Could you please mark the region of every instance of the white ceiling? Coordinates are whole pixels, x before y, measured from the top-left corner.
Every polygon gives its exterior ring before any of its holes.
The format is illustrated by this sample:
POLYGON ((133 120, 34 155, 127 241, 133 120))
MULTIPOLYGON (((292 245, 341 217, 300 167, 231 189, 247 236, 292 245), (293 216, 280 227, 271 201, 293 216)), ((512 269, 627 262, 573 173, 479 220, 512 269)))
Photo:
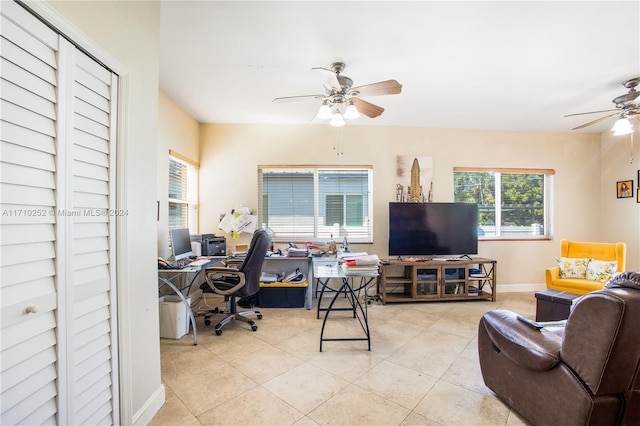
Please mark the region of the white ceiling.
MULTIPOLYGON (((607 114, 595 114, 566 118, 565 114, 614 108, 612 99, 627 92, 621 83, 640 74, 640 0, 630 1, 495 1, 410 1, 353 1, 256 1, 163 1, 161 10, 160 87, 200 123, 312 123, 321 101, 317 100, 289 103, 272 103, 274 97, 324 93, 321 81, 311 67, 328 67, 338 60, 347 64, 342 74, 351 77, 357 86, 394 78, 403 85, 402 94, 362 98, 386 109, 379 118, 362 117, 346 124, 525 131, 570 132, 572 128, 607 114)), ((615 121, 614 117, 578 132, 607 132, 615 121)))

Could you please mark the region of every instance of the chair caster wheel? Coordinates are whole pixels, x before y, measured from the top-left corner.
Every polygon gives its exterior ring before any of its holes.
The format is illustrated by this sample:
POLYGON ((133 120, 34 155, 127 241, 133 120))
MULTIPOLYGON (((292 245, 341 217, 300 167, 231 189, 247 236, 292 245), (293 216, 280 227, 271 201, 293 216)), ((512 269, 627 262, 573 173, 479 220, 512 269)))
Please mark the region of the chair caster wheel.
POLYGON ((211 321, 209 319, 205 319, 204 322, 206 326, 207 324, 207 326, 211 324, 211 321))
POLYGON ((263 316, 261 315, 263 314, 258 314, 257 317, 257 319, 261 320, 263 316))
POLYGON ((219 336, 220 335, 222 334, 222 330, 215 330, 215 334, 219 336))
POLYGON ((258 328, 256 325, 252 325, 251 327, 252 331, 253 331, 255 332, 258 328))

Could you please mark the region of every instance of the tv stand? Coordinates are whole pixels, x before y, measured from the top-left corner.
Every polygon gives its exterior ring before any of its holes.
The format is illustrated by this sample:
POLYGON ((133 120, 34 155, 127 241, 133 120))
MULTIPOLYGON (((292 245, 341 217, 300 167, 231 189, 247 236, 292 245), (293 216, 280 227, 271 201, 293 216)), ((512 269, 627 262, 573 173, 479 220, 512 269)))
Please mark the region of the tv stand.
POLYGON ((412 260, 404 259, 385 262, 380 266, 381 270, 377 285, 378 293, 383 303, 455 300, 496 300, 496 260, 480 257, 466 255, 462 257, 441 260, 412 260))

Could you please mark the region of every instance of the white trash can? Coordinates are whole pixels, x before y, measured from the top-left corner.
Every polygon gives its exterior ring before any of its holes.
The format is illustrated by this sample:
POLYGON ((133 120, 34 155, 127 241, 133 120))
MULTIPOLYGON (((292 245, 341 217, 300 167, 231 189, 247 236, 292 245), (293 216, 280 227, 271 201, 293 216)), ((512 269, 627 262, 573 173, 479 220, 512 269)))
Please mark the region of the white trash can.
MULTIPOLYGON (((168 295, 159 298, 160 338, 179 339, 190 332, 190 320, 186 306, 182 301, 179 296, 174 296, 168 295)), ((187 297, 187 302, 191 304, 191 299, 187 297)))

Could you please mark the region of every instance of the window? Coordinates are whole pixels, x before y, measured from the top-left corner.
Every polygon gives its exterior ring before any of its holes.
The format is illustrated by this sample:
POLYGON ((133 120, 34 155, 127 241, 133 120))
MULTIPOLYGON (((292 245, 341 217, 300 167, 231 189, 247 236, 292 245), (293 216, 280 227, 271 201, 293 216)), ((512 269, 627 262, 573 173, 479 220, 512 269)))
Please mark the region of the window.
POLYGON ((169 161, 169 189, 168 193, 169 221, 169 229, 185 228, 189 228, 192 233, 197 233, 198 229, 198 164, 170 150, 169 161))
POLYGON ((334 224, 354 226, 362 226, 364 217, 363 212, 363 196, 360 194, 327 194, 325 202, 325 225, 330 226, 334 224))
POLYGON ((479 203, 479 238, 484 239, 544 239, 552 237, 552 198, 554 170, 524 169, 498 169, 454 168, 454 202, 479 203))
POLYGON ((351 242, 372 242, 372 169, 368 167, 332 167, 294 166, 280 167, 260 166, 259 171, 259 213, 263 226, 269 227, 274 233, 274 241, 299 241, 341 239, 347 236, 351 242))

